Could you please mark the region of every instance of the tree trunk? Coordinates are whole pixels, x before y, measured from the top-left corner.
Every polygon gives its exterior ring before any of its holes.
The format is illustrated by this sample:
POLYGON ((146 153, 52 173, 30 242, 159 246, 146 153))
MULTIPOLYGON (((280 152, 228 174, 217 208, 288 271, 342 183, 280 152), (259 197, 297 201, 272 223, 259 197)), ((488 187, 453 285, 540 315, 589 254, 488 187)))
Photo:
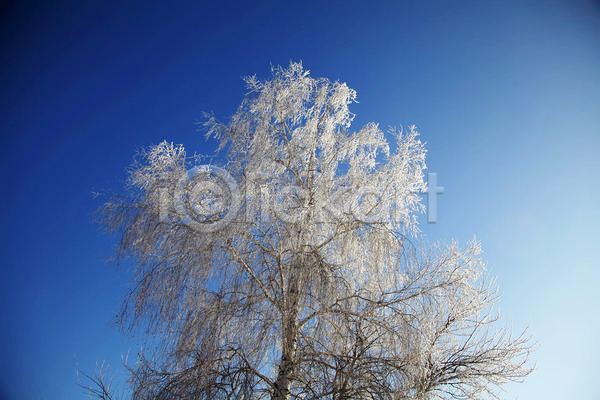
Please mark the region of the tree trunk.
POLYGON ((290 395, 290 386, 295 367, 296 357, 296 345, 298 334, 298 329, 297 322, 299 310, 299 283, 296 275, 290 279, 287 313, 282 316, 282 352, 277 379, 275 383, 275 388, 270 400, 287 400, 290 395))

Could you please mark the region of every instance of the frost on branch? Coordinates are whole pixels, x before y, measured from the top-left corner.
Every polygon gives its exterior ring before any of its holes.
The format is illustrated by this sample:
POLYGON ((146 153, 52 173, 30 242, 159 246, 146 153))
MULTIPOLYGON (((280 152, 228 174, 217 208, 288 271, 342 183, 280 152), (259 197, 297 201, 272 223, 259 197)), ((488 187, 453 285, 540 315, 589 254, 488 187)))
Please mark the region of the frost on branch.
POLYGON ((423 210, 419 195, 424 188, 425 149, 414 126, 385 134, 372 122, 356 132, 349 130, 354 115, 348 110, 357 94, 345 84, 311 76, 298 62, 286 68, 274 68, 272 80, 246 79, 248 93, 229 123, 221 123, 208 114, 204 126, 208 137, 219 140, 226 162, 193 170, 204 158, 187 159, 183 147, 164 142, 141 154, 131 168, 126 194, 112 196, 98 212, 102 224, 120 238, 115 259, 132 261, 131 283, 118 321, 124 329, 143 328, 159 343, 152 355, 141 351, 138 365, 131 368, 132 398, 183 399, 255 398, 260 399, 395 399, 474 398, 495 393, 506 381, 520 381, 531 371, 526 365, 531 346, 527 336, 513 337, 492 309, 498 298, 496 285, 487 278, 476 240, 462 248, 457 243, 429 245, 419 239, 415 216, 423 210))

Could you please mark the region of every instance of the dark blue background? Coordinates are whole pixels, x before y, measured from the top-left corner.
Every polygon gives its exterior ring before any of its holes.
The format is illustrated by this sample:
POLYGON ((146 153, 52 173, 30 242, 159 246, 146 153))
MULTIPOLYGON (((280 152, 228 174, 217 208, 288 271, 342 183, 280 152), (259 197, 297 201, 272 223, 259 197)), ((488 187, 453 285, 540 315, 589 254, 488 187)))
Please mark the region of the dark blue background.
POLYGON ((23 1, 3 3, 0 27, 2 163, 2 239, 0 362, 0 399, 65 399, 85 397, 76 385, 75 358, 86 371, 106 358, 120 383, 125 380, 120 354, 135 353, 138 342, 124 339, 110 325, 128 277, 104 263, 116 242, 93 225, 92 214, 102 201, 91 196, 94 189, 121 188, 126 168, 137 149, 166 140, 184 144, 189 152, 211 153, 215 146, 195 130, 202 111, 211 111, 224 120, 234 112, 245 92, 241 77, 247 75, 270 76, 270 64, 286 66, 290 60, 301 60, 314 76, 344 81, 358 92, 355 129, 371 120, 382 126, 416 124, 427 142, 429 172, 435 172, 446 193, 438 198, 438 224, 422 226, 429 238, 481 238, 491 274, 496 276, 505 293, 500 310, 511 315, 516 331, 529 324, 542 346, 535 356, 539 368, 524 385, 508 385, 509 398, 593 398, 599 395, 595 368, 600 352, 596 337, 598 329, 598 225, 600 125, 600 6, 594 1, 410 1, 196 2, 23 1))

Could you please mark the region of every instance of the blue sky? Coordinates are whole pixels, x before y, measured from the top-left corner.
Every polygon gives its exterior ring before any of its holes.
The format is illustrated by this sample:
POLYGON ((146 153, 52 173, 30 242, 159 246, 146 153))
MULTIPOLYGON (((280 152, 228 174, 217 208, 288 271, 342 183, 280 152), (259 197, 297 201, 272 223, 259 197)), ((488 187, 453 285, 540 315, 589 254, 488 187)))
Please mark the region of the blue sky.
POLYGON ((270 66, 301 60, 313 75, 346 82, 359 94, 354 129, 371 120, 383 127, 416 124, 427 144, 429 172, 436 172, 445 193, 438 198, 438 224, 421 226, 430 240, 481 238, 490 274, 495 275, 504 294, 499 309, 510 316, 515 332, 529 325, 541 347, 534 355, 538 368, 524 384, 507 386, 506 399, 600 399, 596 370, 600 351, 597 335, 600 315, 599 213, 600 189, 600 4, 591 0, 501 1, 403 1, 359 2, 193 2, 187 3, 133 2, 9 2, 1 7, 2 105, 0 120, 5 152, 2 158, 2 265, 0 305, 4 311, 0 333, 0 399, 65 399, 86 398, 76 385, 75 356, 83 369, 91 370, 96 360, 107 360, 121 379, 120 359, 134 344, 109 325, 118 307, 127 276, 105 263, 116 242, 101 234, 91 217, 101 200, 91 196, 94 189, 119 188, 135 150, 165 140, 183 144, 192 152, 211 153, 215 146, 195 130, 203 110, 225 119, 234 112, 245 91, 240 77, 247 75, 269 76, 270 66))

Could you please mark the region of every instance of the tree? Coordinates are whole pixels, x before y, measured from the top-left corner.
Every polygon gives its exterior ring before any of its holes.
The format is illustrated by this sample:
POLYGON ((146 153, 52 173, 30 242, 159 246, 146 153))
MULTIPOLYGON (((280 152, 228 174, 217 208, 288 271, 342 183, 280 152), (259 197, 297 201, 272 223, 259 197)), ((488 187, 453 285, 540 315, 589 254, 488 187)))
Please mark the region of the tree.
POLYGON ((486 275, 476 240, 462 248, 456 243, 428 245, 418 237, 416 216, 422 209, 419 194, 424 188, 425 149, 414 126, 388 133, 395 140, 391 148, 377 124, 369 123, 356 133, 349 130, 353 117, 348 108, 357 94, 343 83, 313 78, 296 62, 286 68, 273 68, 272 80, 245 79, 249 92, 227 125, 208 115, 203 125, 209 137, 218 139, 226 161, 206 163, 202 157, 187 157, 183 147, 164 142, 148 149, 133 162, 125 194, 113 194, 99 211, 100 222, 120 239, 115 259, 132 261, 131 284, 117 322, 126 330, 142 327, 157 341, 152 353, 141 352, 137 365, 130 367, 132 398, 173 399, 265 398, 276 399, 396 399, 473 398, 495 393, 506 381, 520 381, 532 370, 526 366, 532 346, 525 334, 514 337, 492 309, 498 298, 496 285, 486 275))

